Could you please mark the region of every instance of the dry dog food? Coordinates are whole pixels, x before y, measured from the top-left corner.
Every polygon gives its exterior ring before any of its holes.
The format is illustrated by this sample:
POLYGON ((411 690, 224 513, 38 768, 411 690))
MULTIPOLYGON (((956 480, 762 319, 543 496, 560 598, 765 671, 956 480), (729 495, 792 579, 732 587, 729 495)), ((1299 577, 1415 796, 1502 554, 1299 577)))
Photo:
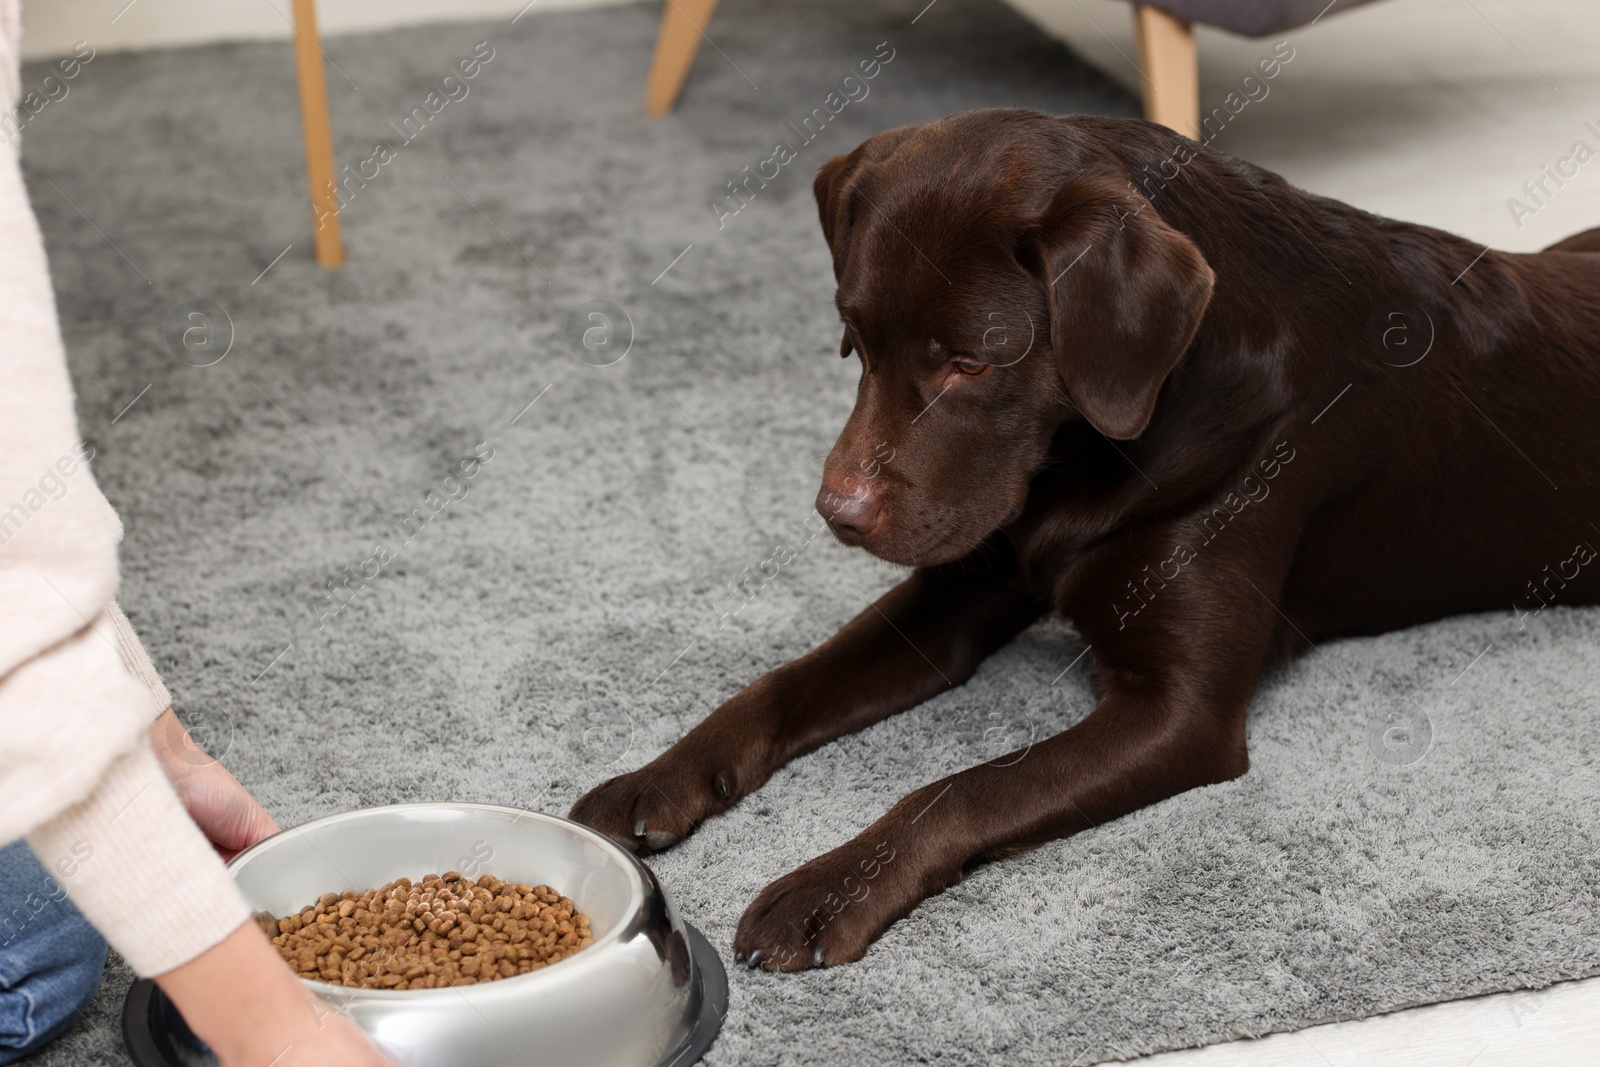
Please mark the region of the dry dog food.
POLYGON ((503 882, 487 874, 473 881, 453 871, 427 875, 417 884, 405 877, 373 890, 326 894, 300 912, 279 918, 263 913, 259 921, 277 949, 299 976, 352 987, 402 990, 470 985, 528 973, 569 956, 592 944, 589 921, 572 901, 549 887, 503 882))

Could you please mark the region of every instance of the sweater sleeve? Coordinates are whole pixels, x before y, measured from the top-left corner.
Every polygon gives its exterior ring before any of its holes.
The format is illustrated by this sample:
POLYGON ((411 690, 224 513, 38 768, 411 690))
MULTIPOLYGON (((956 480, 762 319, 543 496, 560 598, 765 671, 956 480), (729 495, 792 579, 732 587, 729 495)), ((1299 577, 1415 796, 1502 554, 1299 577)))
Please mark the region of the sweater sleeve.
POLYGON ((106 609, 106 616, 112 632, 115 646, 126 670, 149 691, 152 703, 152 718, 158 717, 168 708, 172 706, 172 698, 132 626, 114 600, 106 609))
POLYGON ((114 759, 89 795, 28 835, 31 848, 85 916, 141 976, 157 976, 185 963, 227 936, 250 917, 250 911, 215 852, 188 817, 145 737, 114 759))
MULTIPOLYGON (((0 591, 0 843, 26 835, 48 868, 89 919, 141 975, 168 971, 219 941, 248 917, 248 909, 222 864, 181 806, 148 745, 154 691, 130 674, 149 662, 141 652, 131 664, 112 608, 117 582, 118 523, 87 466, 92 453, 78 438, 73 400, 41 236, 29 204, 14 139, 0 145, 0 381, 0 591)), ((19 90, 17 0, 0 0, 0 114, 14 105, 19 90)))

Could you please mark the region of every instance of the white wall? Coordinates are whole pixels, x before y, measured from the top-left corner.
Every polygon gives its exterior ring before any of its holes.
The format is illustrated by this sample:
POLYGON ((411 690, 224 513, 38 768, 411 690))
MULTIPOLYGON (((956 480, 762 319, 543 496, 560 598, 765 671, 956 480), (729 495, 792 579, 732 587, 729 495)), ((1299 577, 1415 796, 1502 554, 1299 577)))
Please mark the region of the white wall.
MULTIPOLYGON (((292 0, 131 0, 23 0, 24 58, 47 58, 69 53, 75 41, 86 40, 98 51, 199 44, 225 40, 288 38, 292 0)), ((604 6, 629 0, 536 0, 530 5, 528 0, 318 0, 318 18, 323 34, 338 34, 436 21, 514 16, 526 6, 534 10, 604 6)))

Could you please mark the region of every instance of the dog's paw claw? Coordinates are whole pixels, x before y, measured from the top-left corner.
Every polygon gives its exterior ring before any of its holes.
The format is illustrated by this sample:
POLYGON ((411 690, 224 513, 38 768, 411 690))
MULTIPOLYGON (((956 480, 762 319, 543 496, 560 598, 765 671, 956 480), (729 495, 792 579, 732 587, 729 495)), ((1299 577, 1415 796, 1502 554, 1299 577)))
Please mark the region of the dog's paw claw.
POLYGON ((670 848, 688 835, 702 818, 721 810, 725 805, 714 796, 714 787, 708 778, 684 774, 674 767, 653 765, 605 781, 581 797, 571 808, 569 818, 598 830, 634 854, 644 854, 670 848), (691 785, 697 780, 701 783, 696 789, 691 785))
POLYGON ((650 851, 661 851, 675 844, 681 839, 680 835, 667 831, 648 831, 642 834, 646 845, 650 851))
POLYGON ((737 926, 733 948, 764 970, 787 972, 836 966, 859 960, 888 926, 911 909, 919 898, 917 877, 904 875, 900 866, 891 870, 894 852, 883 855, 877 849, 853 843, 816 859, 767 886, 748 907, 737 926))
POLYGON ((640 855, 643 851, 638 840, 632 837, 607 834, 607 838, 632 855, 640 855))

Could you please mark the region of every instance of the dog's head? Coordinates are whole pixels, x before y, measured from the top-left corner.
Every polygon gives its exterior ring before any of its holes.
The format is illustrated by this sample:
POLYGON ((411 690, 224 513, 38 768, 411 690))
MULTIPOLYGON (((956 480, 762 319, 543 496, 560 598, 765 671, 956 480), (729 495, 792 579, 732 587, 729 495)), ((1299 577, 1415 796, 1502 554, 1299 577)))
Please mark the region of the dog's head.
POLYGON ((887 131, 821 166, 814 185, 824 234, 832 249, 839 311, 845 327, 841 355, 858 355, 863 369, 854 410, 826 462, 817 506, 841 540, 898 564, 931 565, 960 558, 1019 515, 1056 430, 1068 419, 1085 419, 1109 438, 1139 437, 1151 419, 1161 386, 1191 342, 1210 298, 1213 273, 1192 241, 1166 224, 1109 153, 1068 121, 1028 112, 970 112, 932 123, 887 131))

